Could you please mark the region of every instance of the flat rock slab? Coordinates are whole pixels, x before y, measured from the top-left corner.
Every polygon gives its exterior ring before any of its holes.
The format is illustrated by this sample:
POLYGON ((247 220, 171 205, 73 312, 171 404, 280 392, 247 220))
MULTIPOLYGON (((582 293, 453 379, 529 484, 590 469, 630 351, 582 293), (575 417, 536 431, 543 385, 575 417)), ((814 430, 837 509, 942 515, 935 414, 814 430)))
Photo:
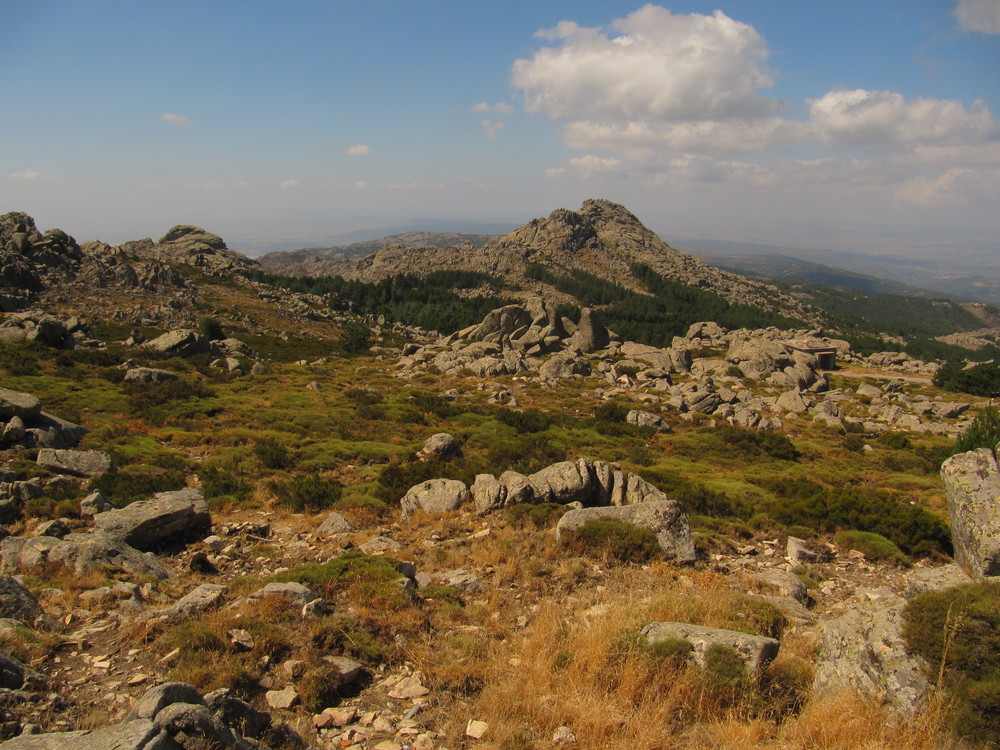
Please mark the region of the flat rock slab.
POLYGON ((165 748, 169 747, 167 737, 163 738, 163 744, 157 744, 161 730, 148 720, 136 720, 95 730, 52 733, 20 736, 0 744, 1 750, 81 750, 143 750, 157 746, 165 748))
POLYGON ((139 550, 150 551, 171 543, 201 537, 210 530, 211 520, 207 504, 201 492, 195 489, 190 488, 182 490, 158 493, 151 498, 133 503, 123 508, 100 513, 94 516, 95 527, 107 534, 122 538, 126 543, 139 550))
POLYGON ((993 451, 985 448, 952 456, 941 465, 941 477, 945 485, 956 563, 976 577, 1000 575, 1000 469, 993 451))
POLYGON ((106 452, 94 450, 82 451, 73 450, 44 448, 39 450, 36 463, 58 473, 82 477, 92 477, 101 475, 110 470, 112 463, 111 455, 106 452))
POLYGON ((570 510, 561 517, 557 525, 557 535, 576 529, 588 522, 596 519, 609 518, 617 519, 654 532, 659 546, 669 556, 678 562, 686 563, 695 561, 695 549, 688 519, 676 502, 670 500, 645 502, 632 505, 599 507, 570 510))
POLYGON ((731 648, 739 655, 751 672, 758 672, 768 664, 777 656, 779 649, 779 642, 771 638, 728 630, 675 622, 654 622, 643 628, 642 634, 650 644, 675 639, 688 641, 693 647, 692 655, 696 662, 703 666, 706 650, 716 645, 731 648))
POLYGON ((17 417, 28 419, 38 416, 41 412, 41 406, 39 400, 33 395, 4 388, 0 388, 0 417, 6 418, 17 417))

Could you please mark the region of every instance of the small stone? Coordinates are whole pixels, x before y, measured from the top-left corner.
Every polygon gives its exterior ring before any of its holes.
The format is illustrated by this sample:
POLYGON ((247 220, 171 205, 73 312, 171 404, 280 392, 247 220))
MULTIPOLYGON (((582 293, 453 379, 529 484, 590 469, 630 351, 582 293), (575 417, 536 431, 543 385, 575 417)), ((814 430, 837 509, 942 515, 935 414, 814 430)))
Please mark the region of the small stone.
POLYGON ((237 651, 251 651, 255 646, 255 642, 251 634, 247 631, 243 629, 233 629, 227 632, 231 643, 237 651))
POLYGON ((577 739, 575 734, 570 727, 564 725, 557 728, 554 733, 551 741, 553 745, 560 746, 576 743, 577 739))
POLYGON ((488 725, 486 722, 478 720, 470 720, 467 725, 465 732, 466 736, 472 739, 482 739, 488 729, 488 725))
POLYGON ((273 709, 289 709, 298 702, 299 696, 293 687, 289 686, 282 690, 274 690, 266 692, 265 697, 268 706, 273 709))
POLYGON ((389 697, 402 700, 418 698, 428 694, 430 690, 423 686, 419 679, 416 675, 412 675, 402 680, 388 693, 389 697))

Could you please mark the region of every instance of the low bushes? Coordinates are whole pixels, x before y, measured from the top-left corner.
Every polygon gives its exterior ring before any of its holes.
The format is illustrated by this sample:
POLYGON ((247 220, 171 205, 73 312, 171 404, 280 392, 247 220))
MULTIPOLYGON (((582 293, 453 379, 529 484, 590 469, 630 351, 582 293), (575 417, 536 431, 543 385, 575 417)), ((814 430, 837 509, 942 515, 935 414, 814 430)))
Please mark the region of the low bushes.
POLYGON ((904 612, 903 636, 909 651, 923 657, 929 664, 929 679, 935 680, 940 672, 951 699, 951 717, 956 730, 962 735, 994 747, 1000 742, 1000 584, 993 582, 981 582, 939 591, 924 592, 909 601, 904 612))
POLYGON ((567 546, 578 551, 618 560, 624 562, 643 563, 660 556, 661 551, 654 532, 617 519, 609 518, 599 518, 588 521, 565 536, 567 546))

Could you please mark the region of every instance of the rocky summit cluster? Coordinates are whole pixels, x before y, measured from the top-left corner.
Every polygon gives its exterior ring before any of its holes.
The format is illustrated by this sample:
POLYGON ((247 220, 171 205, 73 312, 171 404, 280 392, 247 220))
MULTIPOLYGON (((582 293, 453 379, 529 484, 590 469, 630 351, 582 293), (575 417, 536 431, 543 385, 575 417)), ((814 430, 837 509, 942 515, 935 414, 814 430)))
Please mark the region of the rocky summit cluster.
POLYGON ((509 296, 439 333, 380 312, 357 316, 329 287, 283 286, 212 233, 190 225, 115 247, 38 229, 26 213, 0 219, 0 749, 215 750, 456 750, 460 748, 891 748, 992 747, 998 742, 992 705, 1000 564, 1000 474, 995 445, 966 452, 955 444, 990 427, 987 401, 934 386, 941 363, 857 346, 858 338, 823 324, 823 312, 764 284, 711 268, 670 248, 621 205, 592 200, 473 245, 414 248, 388 243, 363 258, 337 260, 358 285, 406 274, 469 270, 509 281, 509 296), (790 324, 744 327, 694 319, 652 345, 612 331, 610 303, 571 305, 546 274, 582 272, 646 295, 635 264, 740 304, 796 318, 790 324), (952 656, 940 662, 943 633, 952 656))

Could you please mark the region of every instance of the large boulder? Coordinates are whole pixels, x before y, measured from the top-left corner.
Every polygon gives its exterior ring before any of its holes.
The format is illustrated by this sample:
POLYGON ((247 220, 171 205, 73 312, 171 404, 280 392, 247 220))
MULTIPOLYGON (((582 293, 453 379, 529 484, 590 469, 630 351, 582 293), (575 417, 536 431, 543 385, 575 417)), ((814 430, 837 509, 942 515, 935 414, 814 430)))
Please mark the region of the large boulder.
POLYGON ((779 649, 779 642, 772 638, 723 629, 708 627, 676 622, 653 622, 643 627, 642 634, 648 643, 652 644, 669 640, 683 640, 692 644, 692 656, 697 663, 704 666, 706 653, 712 646, 723 646, 736 652, 744 663, 748 671, 756 673, 763 669, 777 656, 779 649))
POLYGON ((901 635, 905 600, 888 589, 861 591, 841 616, 824 624, 820 645, 820 654, 813 685, 814 694, 852 690, 881 701, 905 715, 914 715, 929 694, 931 686, 925 675, 927 666, 923 659, 908 653, 901 635))
POLYGON ((956 562, 976 577, 1000 575, 1000 470, 994 452, 988 449, 981 449, 952 456, 941 465, 941 476, 945 486, 956 562))
POLYGON ((663 500, 623 506, 611 506, 575 509, 563 514, 557 525, 557 536, 578 528, 588 522, 597 519, 612 518, 654 531, 660 548, 670 557, 681 564, 695 561, 695 550, 689 523, 687 517, 676 502, 669 500, 663 500))
POLYGON ((535 502, 552 502, 564 504, 574 502, 590 504, 594 495, 593 478, 589 465, 585 462, 564 461, 553 464, 529 476, 528 480, 534 490, 535 502))
POLYGON ((119 537, 136 549, 146 551, 158 549, 165 545, 200 537, 210 530, 211 520, 207 504, 200 490, 189 488, 183 490, 157 493, 151 499, 135 502, 123 508, 94 515, 95 527, 109 535, 119 537))
POLYGON ((462 481, 448 479, 432 479, 411 487, 400 501, 403 520, 407 520, 419 510, 433 514, 449 512, 457 509, 470 498, 469 490, 462 481))
POLYGON ((142 345, 148 350, 169 356, 186 357, 195 354, 209 351, 209 341, 195 331, 186 329, 176 329, 168 332, 142 345))

